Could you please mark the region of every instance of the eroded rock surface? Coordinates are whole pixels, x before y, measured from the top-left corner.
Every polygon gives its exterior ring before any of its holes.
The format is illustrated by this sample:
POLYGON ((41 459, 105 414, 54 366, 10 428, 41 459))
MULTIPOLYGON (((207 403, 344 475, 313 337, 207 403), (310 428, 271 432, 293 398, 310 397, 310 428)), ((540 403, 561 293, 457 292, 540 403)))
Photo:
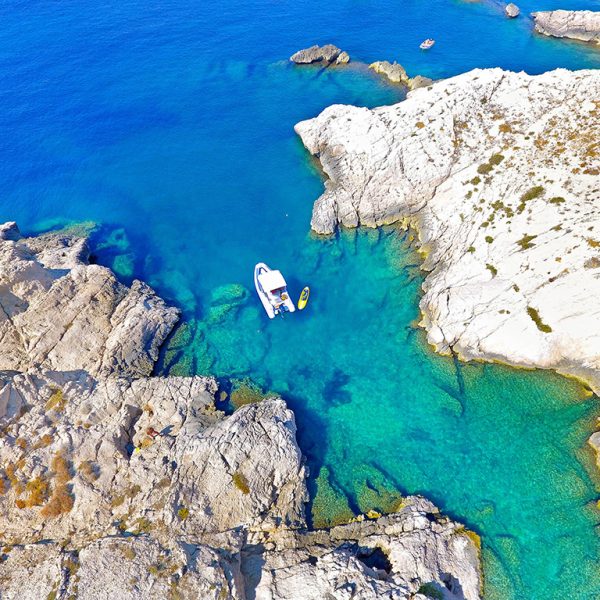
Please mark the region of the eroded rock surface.
POLYGON ((329 44, 321 46, 315 45, 297 52, 290 57, 290 61, 299 64, 321 63, 332 64, 345 64, 349 62, 350 58, 347 52, 343 51, 335 45, 329 44))
POLYGON ((319 158, 327 177, 325 193, 316 201, 311 226, 318 233, 331 233, 337 226, 378 225, 400 221, 416 225, 426 257, 424 268, 428 271, 421 306, 429 340, 441 353, 453 350, 465 358, 496 359, 519 365, 543 367, 583 376, 600 388, 600 304, 594 301, 600 294, 600 213, 598 209, 600 161, 600 71, 557 71, 537 76, 493 70, 477 70, 410 93, 407 100, 393 106, 373 109, 334 105, 314 119, 297 124, 296 129, 309 151, 319 158))
POLYGON ((268 600, 295 598, 419 598, 418 591, 435 589, 448 600, 479 599, 481 584, 477 541, 460 525, 440 515, 436 508, 422 497, 406 497, 396 514, 319 531, 307 531, 303 505, 308 500, 304 461, 295 439, 295 417, 279 397, 244 406, 228 416, 215 407, 216 380, 204 377, 131 377, 147 371, 160 344, 177 315, 141 283, 127 289, 105 268, 88 265, 85 239, 58 233, 23 240, 14 224, 0 225, 0 300, 11 327, 0 350, 0 391, 0 587, 2 598, 24 600, 44 598, 97 600, 108 598, 143 600, 152 598, 268 600), (67 321, 80 331, 61 352, 60 339, 49 352, 37 353, 32 324, 43 323, 44 335, 56 340, 55 327, 62 331, 67 321), (91 286, 100 277, 104 284, 91 286), (84 368, 76 368, 77 356, 84 368), (72 311, 71 321, 62 317, 72 311))
POLYGON ((392 83, 408 83, 409 78, 403 66, 396 62, 392 63, 388 61, 378 61, 369 65, 370 69, 377 73, 386 76, 392 83))
POLYGON ((391 63, 388 61, 378 61, 369 65, 369 69, 387 78, 392 83, 399 84, 407 87, 411 90, 417 89, 422 87, 426 87, 432 84, 433 80, 420 75, 410 78, 403 66, 396 62, 391 63))
POLYGON ((294 417, 282 400, 274 399, 243 407, 227 418, 214 407, 215 380, 208 378, 159 378, 95 380, 83 372, 35 372, 17 375, 9 374, 0 380, 0 398, 6 399, 5 434, 0 440, 0 455, 4 464, 5 492, 0 498, 0 511, 6 516, 0 532, 6 543, 28 543, 42 539, 85 541, 103 535, 114 535, 122 531, 150 531, 166 539, 174 535, 216 533, 242 526, 297 526, 304 523, 303 508, 306 496, 301 452, 296 445, 294 417), (70 491, 56 502, 57 512, 48 508, 61 485, 70 491), (56 460, 64 461, 66 473, 57 472, 56 460))
POLYGON ((83 369, 94 375, 140 376, 149 374, 158 356, 158 349, 178 319, 178 310, 168 306, 144 283, 135 280, 130 289, 119 283, 111 271, 101 266, 88 264, 88 253, 86 239, 55 233, 32 238, 22 238, 14 222, 4 225, 0 241, 0 369, 26 370, 35 366, 65 371, 83 369))
MULTIPOLYGON (((477 549, 462 527, 442 516, 432 504, 423 498, 408 497, 398 513, 374 520, 366 520, 335 527, 327 531, 303 532, 281 532, 267 542, 267 551, 260 557, 265 563, 261 579, 256 585, 257 598, 269 598, 269 590, 277 589, 279 597, 318 600, 325 598, 412 598, 424 586, 435 589, 446 598, 477 598, 479 594, 479 576, 473 568, 477 561, 477 549)), ((254 545, 250 545, 242 555, 242 564, 251 567, 258 557, 253 554, 254 545)))
POLYGON ((535 24, 535 30, 540 33, 553 37, 564 38, 593 42, 600 44, 600 11, 578 11, 556 10, 554 11, 544 11, 532 13, 535 24))
POLYGON ((431 79, 423 76, 418 75, 409 79, 408 83, 408 87, 412 90, 418 89, 423 87, 427 87, 433 84, 435 82, 431 79))
POLYGON ((312 600, 352 598, 414 600, 420 590, 434 590, 446 600, 479 599, 478 549, 462 527, 441 516, 433 505, 423 498, 409 497, 399 512, 376 521, 366 520, 322 531, 311 532, 288 529, 234 533, 217 541, 220 545, 174 541, 166 545, 147 535, 132 537, 105 537, 85 544, 76 551, 55 543, 17 545, 4 548, 0 565, 0 580, 5 598, 11 600, 36 600, 56 594, 56 598, 76 598, 87 600, 116 597, 132 600, 175 597, 187 599, 293 599, 312 600))
POLYGON ((515 18, 519 16, 520 12, 520 11, 519 7, 515 4, 514 3, 510 3, 506 5, 504 10, 507 17, 511 18, 515 18))

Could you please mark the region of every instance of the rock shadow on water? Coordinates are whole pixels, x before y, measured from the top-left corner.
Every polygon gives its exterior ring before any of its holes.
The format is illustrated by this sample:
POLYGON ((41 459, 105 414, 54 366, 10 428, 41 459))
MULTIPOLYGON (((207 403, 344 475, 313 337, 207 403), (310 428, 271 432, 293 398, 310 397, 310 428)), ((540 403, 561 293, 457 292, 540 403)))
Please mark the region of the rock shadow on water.
POLYGON ((352 396, 351 392, 344 388, 351 383, 351 376, 339 368, 335 368, 330 378, 325 383, 323 389, 323 396, 330 405, 335 406, 339 406, 352 403, 352 396))

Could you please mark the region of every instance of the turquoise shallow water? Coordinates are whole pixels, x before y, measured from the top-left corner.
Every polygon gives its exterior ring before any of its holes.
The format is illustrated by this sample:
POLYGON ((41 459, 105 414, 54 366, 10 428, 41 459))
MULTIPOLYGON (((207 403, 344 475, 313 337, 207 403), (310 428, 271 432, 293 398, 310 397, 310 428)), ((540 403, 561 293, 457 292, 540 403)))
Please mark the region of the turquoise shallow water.
MULTIPOLYGON (((319 174, 293 133, 292 125, 337 101, 372 106, 402 100, 402 92, 374 77, 361 66, 329 71, 293 68, 284 61, 293 51, 311 43, 333 41, 361 60, 398 59, 413 74, 446 77, 474 67, 499 66, 536 73, 555 67, 600 67, 600 52, 582 44, 532 36, 528 20, 507 21, 494 4, 434 0, 397 3, 347 0, 328 6, 312 1, 294 5, 280 0, 181 2, 18 2, 13 0, 0 5, 0 218, 17 220, 25 231, 40 231, 68 221, 92 220, 105 225, 94 237, 97 260, 114 268, 125 281, 140 276, 184 310, 185 323, 164 353, 159 372, 207 373, 252 381, 284 395, 297 413, 300 443, 311 468, 314 522, 318 525, 356 512, 393 507, 398 493, 423 493, 483 536, 487 599, 600 599, 597 489, 587 470, 591 459, 584 448, 597 411, 597 398, 585 398, 579 386, 549 373, 515 371, 501 366, 461 365, 432 354, 415 325, 421 276, 417 259, 399 230, 347 232, 331 240, 315 239, 308 230, 312 202, 323 189, 319 174), (290 318, 269 323, 252 291, 252 267, 259 259, 284 270, 295 296, 307 282, 313 289, 309 309, 290 318), (425 54, 416 46, 426 36, 439 42, 425 54)), ((555 1, 519 3, 524 11, 567 5, 555 1)), ((598 1, 569 2, 569 8, 599 8, 598 1)))

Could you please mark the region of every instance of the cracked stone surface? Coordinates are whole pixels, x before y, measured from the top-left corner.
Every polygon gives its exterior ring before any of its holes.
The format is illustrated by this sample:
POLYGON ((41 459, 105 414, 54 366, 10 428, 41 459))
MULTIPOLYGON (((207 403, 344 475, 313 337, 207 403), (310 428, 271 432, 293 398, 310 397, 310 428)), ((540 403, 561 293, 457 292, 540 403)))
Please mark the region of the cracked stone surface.
POLYGON ((321 46, 315 45, 305 49, 299 50, 290 57, 290 61, 297 64, 323 63, 326 64, 345 64, 349 62, 350 58, 347 52, 343 51, 335 45, 329 44, 321 46))
POLYGON ((122 598, 128 600, 145 600, 151 598, 269 600, 305 598, 424 599, 418 592, 422 585, 432 586, 447 600, 478 600, 481 584, 477 537, 443 515, 425 498, 406 497, 395 514, 318 531, 308 531, 305 516, 307 468, 296 440, 295 416, 282 399, 274 397, 242 407, 229 416, 216 408, 217 381, 208 377, 144 377, 178 315, 140 281, 129 289, 117 282, 110 270, 88 264, 85 238, 59 233, 23 239, 14 223, 0 225, 0 303, 6 316, 0 348, 0 551, 0 596, 9 600, 122 598))
POLYGON ((58 233, 32 238, 22 238, 15 223, 6 223, 0 231, 0 343, 3 347, 0 357, 0 369, 26 370, 38 366, 65 371, 83 369, 94 375, 116 374, 131 377, 149 375, 158 356, 158 349, 178 319, 179 310, 168 306, 144 283, 135 280, 130 288, 120 284, 110 270, 100 266, 88 264, 87 241, 83 238, 58 233))
POLYGON ((476 70, 410 93, 407 100, 392 106, 372 109, 336 105, 326 109, 317 118, 299 123, 295 128, 308 150, 318 157, 326 175, 325 192, 315 203, 311 225, 317 233, 332 233, 337 226, 374 226, 398 222, 417 228, 427 273, 420 305, 429 342, 441 353, 455 352, 464 359, 500 360, 515 365, 549 368, 583 377, 600 390, 600 305, 593 300, 600 296, 600 214, 598 210, 600 161, 600 71, 555 71, 536 76, 493 69, 476 70))
POLYGON ((391 63, 388 61, 377 61, 369 65, 369 69, 373 70, 375 73, 383 75, 390 81, 393 83, 404 83, 406 84, 410 81, 406 71, 403 66, 396 62, 391 63))
POLYGON ((591 11, 585 10, 579 11, 556 10, 552 11, 542 11, 532 13, 536 31, 545 35, 560 38, 567 38, 600 44, 600 11, 591 11))

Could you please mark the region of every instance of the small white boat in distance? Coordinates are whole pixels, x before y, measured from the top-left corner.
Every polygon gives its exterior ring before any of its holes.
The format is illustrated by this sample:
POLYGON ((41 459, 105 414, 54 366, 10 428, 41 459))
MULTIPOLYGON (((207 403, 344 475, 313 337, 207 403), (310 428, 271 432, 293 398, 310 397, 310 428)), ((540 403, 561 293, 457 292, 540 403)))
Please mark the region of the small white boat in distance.
POLYGON ((255 266, 254 277, 256 290, 269 317, 272 319, 277 315, 287 312, 295 312, 295 306, 291 299, 287 290, 287 285, 283 276, 279 270, 272 270, 264 263, 259 263, 255 266))
POLYGON ((435 40, 429 38, 425 40, 420 44, 420 48, 423 50, 426 50, 431 48, 435 43, 435 40))

